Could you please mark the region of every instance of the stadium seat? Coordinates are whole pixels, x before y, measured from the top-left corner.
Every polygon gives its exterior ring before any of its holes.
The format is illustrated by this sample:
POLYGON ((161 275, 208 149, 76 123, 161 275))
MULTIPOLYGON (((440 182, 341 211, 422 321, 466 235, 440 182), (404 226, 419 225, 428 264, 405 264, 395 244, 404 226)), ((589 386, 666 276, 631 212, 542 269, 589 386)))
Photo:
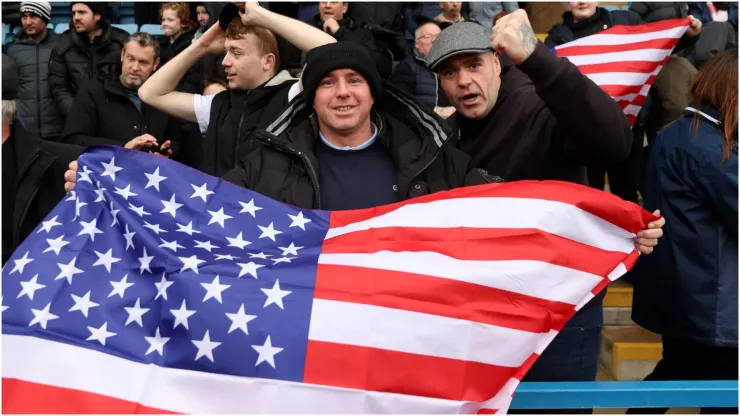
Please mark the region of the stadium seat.
POLYGON ((163 36, 164 34, 163 29, 162 31, 161 25, 155 24, 145 24, 141 26, 140 31, 143 32, 147 33, 154 36, 163 36))
POLYGON ((54 31, 55 33, 60 34, 64 33, 69 28, 68 24, 59 24, 55 26, 54 31))
POLYGON ((71 16, 52 16, 50 20, 50 23, 52 23, 56 26, 61 25, 68 27, 68 25, 71 19, 71 16))
POLYGON ((22 26, 17 26, 13 27, 12 33, 15 34, 22 30, 22 26))
POLYGON ((3 23, 2 26, 2 39, 5 39, 5 35, 12 32, 10 30, 10 25, 3 23))
POLYGON ((133 15, 129 16, 124 15, 119 17, 119 24, 134 24, 135 26, 135 18, 133 15))
POLYGON ((138 26, 135 24, 112 24, 112 26, 120 29, 125 31, 130 34, 132 34, 138 31, 138 26))

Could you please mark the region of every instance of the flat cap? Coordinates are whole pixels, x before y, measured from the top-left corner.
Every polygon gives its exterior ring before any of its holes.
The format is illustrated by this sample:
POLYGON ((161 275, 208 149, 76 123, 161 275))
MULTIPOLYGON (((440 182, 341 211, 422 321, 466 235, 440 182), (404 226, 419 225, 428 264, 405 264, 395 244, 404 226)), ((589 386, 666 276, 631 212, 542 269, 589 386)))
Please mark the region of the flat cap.
POLYGON ((436 39, 430 52, 426 59, 427 67, 437 72, 437 67, 446 59, 460 54, 471 53, 484 53, 492 50, 490 46, 490 35, 484 27, 476 23, 470 22, 462 22, 454 24, 443 30, 436 39))

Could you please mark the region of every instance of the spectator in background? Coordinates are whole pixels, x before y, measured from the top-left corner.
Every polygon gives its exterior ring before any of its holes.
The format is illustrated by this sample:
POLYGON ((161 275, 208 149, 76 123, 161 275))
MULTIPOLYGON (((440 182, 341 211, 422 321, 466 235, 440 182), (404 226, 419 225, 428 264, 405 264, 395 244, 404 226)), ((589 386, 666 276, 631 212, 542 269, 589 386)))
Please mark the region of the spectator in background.
POLYGON ((130 36, 120 56, 121 74, 117 80, 94 81, 85 86, 76 97, 65 127, 63 141, 83 146, 101 145, 105 144, 122 146, 127 148, 153 152, 159 152, 168 157, 178 153, 182 134, 179 121, 142 102, 137 93, 138 88, 152 75, 159 63, 159 43, 147 33, 139 32, 130 36))
POLYGON ((449 116, 454 110, 441 87, 436 73, 427 68, 426 59, 435 40, 441 31, 436 22, 431 21, 422 24, 416 30, 415 36, 414 51, 398 64, 393 73, 390 80, 393 84, 415 97, 429 108, 434 110, 443 117, 449 116))
POLYGON ((510 13, 519 9, 517 2, 493 2, 471 1, 467 3, 469 11, 467 12, 470 19, 482 25, 490 33, 494 23, 495 23, 494 18, 503 13, 510 13))
POLYGON ((204 3, 196 3, 195 9, 196 13, 196 19, 198 23, 198 28, 193 39, 196 40, 210 27, 211 17, 204 3))
POLYGON ((380 54, 377 66, 382 79, 389 79, 393 68, 393 62, 403 60, 407 53, 404 33, 403 14, 403 2, 353 2, 348 14, 357 22, 371 31, 375 39, 375 43, 380 54))
POLYGON ((305 22, 331 35, 338 41, 350 41, 361 45, 366 48, 368 53, 376 64, 380 61, 380 55, 372 32, 368 29, 362 26, 346 13, 351 3, 347 2, 319 2, 319 13, 310 20, 305 22))
POLYGON ((686 18, 689 14, 689 8, 688 3, 684 2, 632 2, 629 7, 629 11, 637 14, 642 21, 650 23, 651 22, 676 18, 686 18))
MULTIPOLYGON (((447 121, 461 130, 458 147, 472 157, 473 166, 501 175, 506 181, 527 180, 558 180, 585 184, 587 165, 616 163, 627 157, 632 139, 629 123, 617 103, 566 58, 558 58, 543 44, 537 40, 524 10, 518 10, 499 19, 490 38, 482 25, 468 22, 454 24, 441 32, 427 58, 428 66, 439 74, 442 86, 457 111, 447 121), (497 56, 504 52, 515 65, 502 68, 497 56)), ((525 376, 524 381, 593 381, 597 375, 603 318, 602 293, 582 308, 567 323, 525 376)), ((634 244, 642 253, 649 253, 661 234, 660 230, 651 229, 639 232, 634 244)), ((558 410, 545 410, 550 414, 558 410)))
POLYGON ((116 70, 120 61, 121 51, 128 38, 128 32, 110 26, 105 17, 106 2, 72 2, 71 7, 73 20, 70 24, 70 29, 61 35, 50 56, 48 82, 55 105, 66 118, 70 112, 75 94, 92 81, 100 79, 109 80, 116 79, 119 74, 116 70))
POLYGON ((451 24, 465 21, 466 19, 462 16, 461 12, 462 6, 462 2, 439 2, 440 6, 442 10, 442 12, 434 18, 434 21, 441 23, 447 23, 451 24))
POLYGON ((7 54, 16 64, 20 81, 20 87, 18 101, 18 116, 22 119, 24 126, 29 134, 46 140, 59 141, 64 125, 64 119, 55 105, 49 89, 48 77, 49 73, 49 59, 59 35, 47 29, 47 25, 51 16, 51 4, 47 1, 22 1, 21 7, 23 30, 19 31, 7 48, 7 54))
POLYGON ((712 22, 728 22, 733 25, 736 31, 738 30, 738 2, 689 2, 689 13, 700 21, 705 24, 712 22))
POLYGON ((204 80, 204 84, 203 95, 213 95, 228 89, 228 82, 225 77, 215 76, 204 80))
POLYGON ((143 85, 139 92, 142 100, 152 106, 181 119, 198 123, 201 132, 206 134, 204 145, 204 158, 199 170, 215 176, 222 176, 236 166, 237 162, 250 153, 256 146, 250 135, 256 128, 265 128, 274 121, 275 114, 285 108, 293 97, 288 93, 297 80, 284 70, 280 71, 280 60, 276 36, 281 36, 300 49, 306 51, 323 44, 336 42, 333 37, 309 25, 265 9, 255 3, 247 2, 241 20, 234 4, 226 4, 219 17, 219 23, 211 27, 204 35, 158 71, 143 85), (214 95, 187 94, 175 91, 175 87, 188 69, 204 56, 210 53, 223 53, 227 53, 222 63, 226 71, 229 90, 214 95), (221 28, 222 24, 227 27, 226 32, 221 28))
MULTIPOLYGON (((661 131, 652 144, 647 164, 645 208, 660 210, 667 220, 665 241, 660 244, 652 255, 637 262, 635 270, 632 318, 638 325, 662 336, 663 348, 662 358, 645 381, 686 380, 738 380, 738 64, 738 50, 733 48, 716 55, 699 71, 690 91, 691 103, 681 118, 661 131)), ((701 414, 738 414, 736 408, 701 408, 701 414)), ((630 409, 630 414, 663 414, 667 409, 644 409, 630 409)))
MULTIPOLYGON (((192 20, 188 4, 183 2, 164 3, 160 9, 160 16, 164 37, 160 38, 160 65, 164 65, 189 46, 193 41, 195 35, 196 23, 192 20)), ((200 65, 195 64, 191 67, 186 74, 178 84, 176 90, 189 93, 197 93, 202 90, 200 70, 200 65)))
POLYGON ((651 110, 646 123, 645 131, 648 143, 652 142, 658 131, 682 116, 685 108, 689 105, 689 90, 697 73, 696 69, 689 60, 681 56, 675 54, 670 57, 656 77, 650 89, 649 94, 652 104, 651 110))
POLYGON ((2 58, 2 164, 2 266, 6 263, 20 243, 41 223, 65 195, 64 182, 60 177, 67 170, 67 166, 81 154, 84 149, 80 147, 40 140, 29 134, 16 118, 20 86, 17 71, 12 59, 3 53, 2 58))
POLYGON ((140 26, 146 24, 155 24, 159 23, 159 9, 162 3, 163 2, 135 1, 133 1, 134 9, 134 13, 135 25, 140 26))

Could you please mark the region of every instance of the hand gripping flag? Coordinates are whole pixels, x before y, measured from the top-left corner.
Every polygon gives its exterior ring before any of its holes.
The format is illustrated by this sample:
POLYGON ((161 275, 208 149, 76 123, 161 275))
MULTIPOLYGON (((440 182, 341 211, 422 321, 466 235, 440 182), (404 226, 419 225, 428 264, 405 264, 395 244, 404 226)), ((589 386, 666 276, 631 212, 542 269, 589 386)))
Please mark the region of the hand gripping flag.
POLYGON ((340 212, 313 211, 292 207, 159 157, 121 148, 95 147, 80 157, 77 186, 20 246, 4 268, 2 286, 3 412, 35 413, 448 413, 505 412, 519 380, 576 310, 633 266, 638 256, 631 239, 654 218, 638 206, 584 186, 558 182, 519 182, 458 189, 378 208, 340 212))
POLYGON ((653 81, 668 60, 674 48, 689 26, 689 19, 672 19, 634 26, 617 25, 593 35, 576 40, 556 47, 555 52, 558 56, 567 58, 574 64, 589 78, 617 101, 629 119, 630 125, 634 125, 635 120, 645 101, 653 81))

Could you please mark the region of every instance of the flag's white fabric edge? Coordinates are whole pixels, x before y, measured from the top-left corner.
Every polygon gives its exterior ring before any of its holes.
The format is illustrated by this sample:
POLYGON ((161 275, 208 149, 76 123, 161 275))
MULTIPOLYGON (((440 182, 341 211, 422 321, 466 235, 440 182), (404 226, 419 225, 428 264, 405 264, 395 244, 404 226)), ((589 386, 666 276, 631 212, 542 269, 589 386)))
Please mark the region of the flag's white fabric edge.
POLYGON ((303 414, 338 413, 346 414, 377 413, 475 413, 480 405, 473 403, 389 393, 367 391, 257 378, 251 378, 161 367, 132 361, 93 350, 29 336, 3 334, 3 376, 46 385, 89 392, 141 404, 149 407, 183 413, 246 414, 283 413, 303 414))

